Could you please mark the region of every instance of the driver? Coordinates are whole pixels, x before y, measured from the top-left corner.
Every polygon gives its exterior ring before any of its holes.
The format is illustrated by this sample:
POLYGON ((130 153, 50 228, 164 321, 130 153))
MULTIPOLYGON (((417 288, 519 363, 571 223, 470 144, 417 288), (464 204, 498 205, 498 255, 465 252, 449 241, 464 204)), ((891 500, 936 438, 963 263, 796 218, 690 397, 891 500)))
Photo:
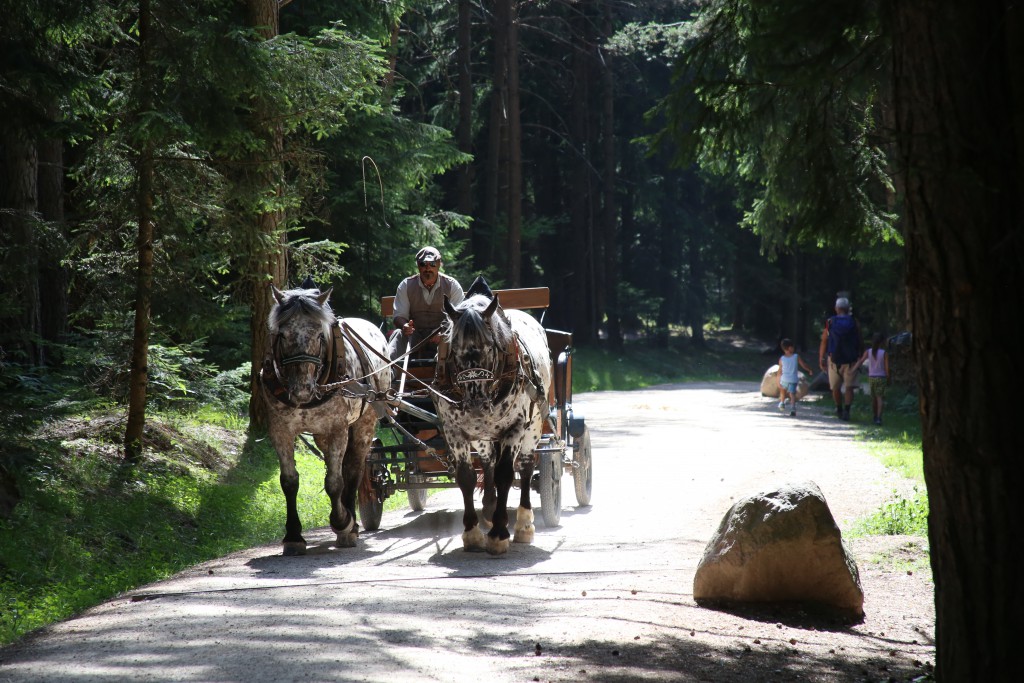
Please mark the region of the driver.
MULTIPOLYGON (((410 348, 421 342, 425 336, 437 328, 444 319, 443 305, 444 295, 448 296, 450 302, 454 307, 464 299, 463 288, 453 277, 439 273, 442 262, 440 251, 431 246, 425 246, 416 253, 417 275, 408 276, 399 283, 394 302, 393 322, 396 329, 391 335, 389 341, 389 353, 392 360, 399 358, 410 348)), ((435 334, 419 355, 430 357, 436 354, 439 335, 435 334)))

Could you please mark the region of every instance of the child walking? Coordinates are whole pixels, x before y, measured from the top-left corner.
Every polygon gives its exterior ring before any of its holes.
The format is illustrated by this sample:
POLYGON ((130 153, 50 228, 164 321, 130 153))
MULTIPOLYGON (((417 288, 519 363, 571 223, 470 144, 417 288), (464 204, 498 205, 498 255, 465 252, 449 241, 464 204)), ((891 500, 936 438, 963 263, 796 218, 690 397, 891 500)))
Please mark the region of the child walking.
POLYGON ((857 363, 857 369, 866 361, 868 365, 868 378, 874 418, 874 424, 881 425, 884 399, 886 388, 891 382, 888 356, 884 347, 884 339, 881 333, 874 333, 872 340, 872 344, 857 363))
POLYGON ((795 351, 795 345, 790 339, 786 338, 780 342, 783 353, 779 360, 779 376, 780 398, 779 409, 784 411, 786 407, 787 397, 791 402, 790 416, 796 416, 796 405, 798 398, 799 370, 801 366, 809 375, 812 370, 795 351))

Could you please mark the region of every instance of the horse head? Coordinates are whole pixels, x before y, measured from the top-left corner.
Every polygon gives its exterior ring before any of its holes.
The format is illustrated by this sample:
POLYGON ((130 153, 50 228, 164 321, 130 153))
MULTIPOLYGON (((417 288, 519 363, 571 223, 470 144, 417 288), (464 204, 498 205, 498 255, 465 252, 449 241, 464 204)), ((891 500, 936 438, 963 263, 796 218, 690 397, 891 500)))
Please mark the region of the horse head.
POLYGON ((323 292, 314 287, 305 287, 282 292, 271 283, 271 288, 276 302, 268 318, 268 327, 270 334, 270 349, 275 372, 287 392, 289 400, 298 405, 310 402, 320 397, 320 386, 330 371, 332 332, 336 319, 328 303, 332 287, 323 292))
POLYGON ((479 404, 491 400, 490 391, 503 372, 504 361, 515 341, 508 320, 500 308, 497 296, 474 294, 454 307, 446 295, 443 304, 448 321, 445 332, 448 349, 449 376, 460 389, 465 404, 479 404))

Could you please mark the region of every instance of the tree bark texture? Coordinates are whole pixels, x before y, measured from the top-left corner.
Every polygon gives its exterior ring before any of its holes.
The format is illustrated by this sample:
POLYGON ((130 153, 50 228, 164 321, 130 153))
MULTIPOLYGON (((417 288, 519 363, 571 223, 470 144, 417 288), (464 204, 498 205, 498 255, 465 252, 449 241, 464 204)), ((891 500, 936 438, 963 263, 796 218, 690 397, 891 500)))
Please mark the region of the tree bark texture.
MULTIPOLYGON (((287 278, 287 255, 283 213, 275 208, 259 210, 248 220, 253 233, 249 241, 251 251, 249 258, 250 302, 251 362, 249 415, 251 428, 261 432, 267 425, 266 408, 259 385, 259 375, 269 342, 266 322, 273 303, 268 286, 271 282, 280 287, 285 287, 287 278)), ((272 205, 282 196, 284 179, 281 165, 284 151, 284 137, 280 126, 273 123, 273 116, 264 103, 254 102, 251 126, 264 141, 265 148, 253 154, 251 166, 254 170, 247 181, 255 194, 268 197, 272 205)), ((250 26, 256 28, 263 39, 270 40, 279 34, 278 0, 247 0, 247 16, 250 26)))
MULTIPOLYGON (((38 173, 38 205, 40 216, 52 226, 50 239, 40 248, 40 266, 41 330, 43 338, 50 342, 60 342, 67 331, 69 274, 67 267, 62 264, 67 250, 67 228, 65 223, 64 194, 63 141, 58 137, 51 135, 40 139, 38 143, 39 158, 38 173)), ((47 109, 49 119, 56 124, 60 116, 57 104, 53 102, 47 109)), ((50 362, 49 353, 44 349, 44 361, 50 362)))
POLYGON ((570 316, 575 342, 583 344, 588 343, 592 338, 591 304, 594 293, 590 288, 590 272, 593 261, 592 252, 592 216, 590 212, 590 193, 591 169, 588 157, 590 151, 589 110, 589 75, 590 45, 589 18, 583 15, 585 8, 580 5, 571 19, 572 33, 572 51, 571 60, 573 80, 572 102, 569 125, 574 158, 571 164, 573 168, 570 184, 569 215, 572 239, 570 258, 574 267, 567 283, 572 294, 570 316))
POLYGON ((474 255, 477 269, 482 270, 495 262, 495 248, 501 217, 501 209, 505 203, 501 200, 507 189, 503 187, 502 170, 504 165, 507 135, 507 114, 508 100, 507 83, 508 31, 503 13, 497 11, 493 13, 492 33, 493 55, 493 67, 491 89, 491 101, 488 132, 488 146, 485 169, 485 193, 483 219, 484 226, 479 226, 474 232, 474 255), (480 234, 480 227, 489 231, 489 235, 480 234))
MULTIPOLYGON (((459 116, 457 128, 457 140, 459 151, 468 154, 472 154, 473 133, 472 129, 473 115, 472 48, 472 0, 458 0, 458 46, 457 57, 459 100, 459 116)), ((457 189, 457 211, 466 216, 471 216, 473 212, 473 195, 472 190, 474 171, 473 162, 468 162, 459 169, 457 189)))
POLYGON ((894 102, 899 150, 898 164, 906 190, 907 291, 920 381, 925 476, 930 500, 929 532, 936 597, 937 679, 947 681, 1014 680, 1019 674, 1019 622, 1024 609, 1024 548, 1017 522, 1018 503, 1024 484, 1024 438, 1015 415, 1020 396, 1019 365, 1024 263, 1021 192, 1024 175, 1022 168, 1021 30, 1020 7, 1006 1, 968 3, 923 1, 893 3, 894 69, 894 102))
MULTIPOLYGON (((154 155, 152 141, 144 138, 141 143, 136 167, 137 183, 137 215, 138 231, 136 244, 137 260, 133 336, 129 374, 128 411, 125 439, 125 461, 138 464, 142 456, 148 384, 148 350, 154 262, 153 246, 154 236, 154 155)), ((150 0, 139 0, 139 67, 141 95, 139 105, 140 111, 146 112, 152 109, 151 25, 150 0)))
MULTIPOLYGON (((605 50, 601 53, 602 97, 602 153, 603 157, 602 186, 602 232, 604 239, 604 260, 602 269, 608 276, 600 280, 605 290, 603 308, 607 316, 607 339, 612 348, 620 350, 623 344, 620 320, 618 288, 622 277, 612 277, 612 273, 621 273, 616 194, 617 165, 614 106, 615 84, 611 51, 605 50)), ((602 2, 603 19, 602 30, 604 40, 609 40, 614 32, 610 2, 602 2)))
POLYGON ((24 354, 25 362, 37 365, 43 363, 42 348, 39 342, 41 335, 41 306, 38 263, 39 248, 36 231, 36 214, 38 197, 37 176, 38 155, 35 143, 24 129, 12 125, 0 137, 0 150, 3 154, 4 176, 0 185, 0 207, 6 210, 0 214, 0 225, 13 262, 6 264, 13 291, 8 294, 10 301, 19 307, 17 318, 12 322, 16 333, 7 332, 3 335, 24 354))
POLYGON ((498 5, 505 16, 502 22, 507 28, 506 59, 508 103, 507 117, 508 133, 507 141, 508 173, 506 282, 509 287, 521 287, 521 274, 522 252, 521 248, 522 228, 522 161, 520 117, 520 101, 518 60, 519 56, 518 33, 516 11, 512 0, 500 0, 498 5))

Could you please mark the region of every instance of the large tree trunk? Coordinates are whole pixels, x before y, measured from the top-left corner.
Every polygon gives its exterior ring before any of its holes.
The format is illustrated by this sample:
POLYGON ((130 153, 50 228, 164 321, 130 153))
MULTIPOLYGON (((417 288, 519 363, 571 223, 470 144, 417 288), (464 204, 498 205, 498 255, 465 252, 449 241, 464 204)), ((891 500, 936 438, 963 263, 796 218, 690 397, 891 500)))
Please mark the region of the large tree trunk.
POLYGON ((37 149, 29 134, 22 128, 11 126, 0 137, 0 148, 2 152, 3 174, 0 179, 0 210, 0 233, 9 249, 12 262, 7 264, 7 277, 11 287, 7 304, 19 307, 16 319, 7 322, 15 331, 3 335, 24 354, 24 362, 31 364, 42 364, 42 346, 38 343, 41 336, 41 305, 39 285, 38 257, 39 249, 37 240, 35 215, 38 199, 37 176, 37 149))
POLYGON ((1010 2, 946 3, 921 1, 894 3, 894 99, 901 170, 906 190, 907 289, 920 382, 925 476, 930 499, 929 536, 936 597, 937 679, 948 681, 1009 681, 1020 675, 1019 623, 1024 610, 1024 548, 1017 522, 1018 504, 1024 485, 1024 433, 1016 422, 1016 405, 1020 398, 1018 367, 1024 296, 1024 244, 1022 230, 1024 175, 1021 162, 1024 145, 1021 8, 1010 2))
MULTIPOLYGON (((473 92, 472 73, 472 0, 458 0, 458 46, 457 57, 459 100, 459 116, 457 128, 457 142, 459 151, 468 154, 472 153, 473 92)), ((474 165, 471 161, 462 166, 459 171, 457 189, 457 209, 460 214, 471 216, 473 212, 473 203, 472 188, 474 165)))
POLYGON ((589 91, 588 87, 590 50, 589 18, 583 15, 585 7, 577 7, 571 20, 572 36, 572 48, 571 61, 573 77, 572 101, 569 125, 574 157, 571 162, 572 172, 570 182, 569 214, 571 235, 569 258, 574 268, 568 281, 572 308, 570 314, 575 342, 584 344, 592 340, 591 302, 594 294, 590 287, 590 267, 592 263, 592 229, 590 209, 590 164, 587 156, 589 151, 589 91))
MULTIPOLYGON (((253 232, 252 251, 249 255, 248 272, 251 308, 250 329, 251 333, 250 428, 259 431, 267 427, 267 414, 259 384, 259 374, 269 341, 266 323, 272 304, 268 285, 272 283, 284 288, 287 278, 286 237, 283 212, 274 208, 256 213, 249 220, 253 232)), ((251 125, 265 141, 265 149, 252 155, 250 176, 247 181, 251 191, 270 198, 272 205, 282 196, 284 179, 281 165, 284 147, 283 132, 263 103, 255 101, 251 125)), ((276 37, 279 31, 278 0, 247 0, 247 20, 266 41, 276 37)))
POLYGON ((507 125, 506 110, 508 102, 507 82, 508 28, 503 13, 495 11, 493 15, 492 33, 493 55, 493 68, 488 136, 488 145, 485 169, 485 193, 483 216, 483 225, 474 230, 474 248, 475 264, 479 271, 495 263, 494 250, 501 217, 502 199, 504 192, 502 177, 507 135, 507 125), (489 234, 482 233, 480 228, 487 230, 489 234))
MULTIPOLYGON (((154 152, 152 142, 145 138, 141 143, 136 167, 137 183, 137 213, 138 231, 136 244, 137 258, 133 336, 129 375, 128 413, 124 446, 126 462, 137 463, 141 460, 148 385, 148 352, 154 259, 153 249, 154 233, 154 152)), ((139 71, 141 95, 139 110, 144 113, 152 110, 152 100, 151 25, 150 0, 139 0, 139 71)))
MULTIPOLYGON (((40 261, 41 333, 47 342, 60 342, 67 331, 68 303, 68 269, 62 263, 67 251, 67 230, 65 222, 64 199, 63 141, 59 136, 49 135, 39 140, 38 195, 38 206, 41 217, 53 226, 51 239, 41 248, 40 261)), ((57 105, 53 104, 47 110, 52 122, 56 123, 60 115, 57 105)), ((53 362, 52 354, 44 350, 44 361, 53 362)))
MULTIPOLYGON (((616 196, 616 148, 614 108, 615 87, 611 52, 606 50, 602 52, 602 149, 603 153, 602 214, 602 233, 604 240, 604 253, 603 272, 607 274, 622 273, 618 240, 618 220, 616 196)), ((623 344, 620 320, 618 290, 622 278, 609 276, 601 279, 604 290, 604 309, 607 316, 607 338, 610 346, 619 351, 623 344)), ((605 1, 603 5, 602 34, 606 41, 612 37, 614 31, 612 22, 610 2, 605 1)))
POLYGON ((506 24, 508 34, 507 47, 507 75, 508 109, 507 113, 508 129, 508 182, 507 215, 508 215, 506 268, 507 274, 507 287, 517 287, 521 286, 522 170, 522 163, 518 58, 519 54, 517 18, 515 9, 511 0, 500 0, 499 9, 505 16, 502 23, 506 24))

